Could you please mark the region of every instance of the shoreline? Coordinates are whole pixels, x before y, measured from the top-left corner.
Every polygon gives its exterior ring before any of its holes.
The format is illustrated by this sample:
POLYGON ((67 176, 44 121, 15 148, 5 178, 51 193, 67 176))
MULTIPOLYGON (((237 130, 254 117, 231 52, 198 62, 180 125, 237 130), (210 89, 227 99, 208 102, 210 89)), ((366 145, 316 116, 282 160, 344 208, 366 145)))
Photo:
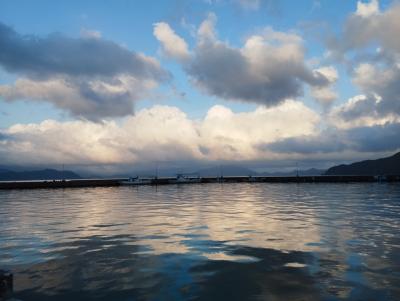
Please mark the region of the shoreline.
MULTIPOLYGON (((395 182, 400 182, 400 175, 376 176, 338 175, 325 175, 321 176, 285 176, 277 177, 273 176, 269 177, 261 176, 237 176, 215 177, 202 177, 198 183, 179 183, 178 185, 187 184, 212 183, 351 183, 395 182)), ((117 179, 85 179, 63 180, 49 180, 27 181, 0 181, 0 190, 17 189, 31 189, 64 188, 97 187, 124 186, 129 186, 121 184, 121 181, 126 181, 126 178, 119 178, 117 179)), ((143 184, 137 184, 131 186, 156 185, 177 185, 176 180, 174 177, 166 177, 162 178, 151 179, 151 183, 143 184)))

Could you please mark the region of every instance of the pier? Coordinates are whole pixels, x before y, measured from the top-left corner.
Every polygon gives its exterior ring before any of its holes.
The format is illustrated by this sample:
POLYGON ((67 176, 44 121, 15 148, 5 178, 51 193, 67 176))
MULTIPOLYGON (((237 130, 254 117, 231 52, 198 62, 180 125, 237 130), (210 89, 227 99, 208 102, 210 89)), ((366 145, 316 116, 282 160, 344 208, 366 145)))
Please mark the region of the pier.
MULTIPOLYGON (((343 176, 290 176, 274 177, 252 176, 237 176, 215 177, 202 177, 197 184, 206 183, 354 183, 358 182, 362 183, 369 182, 400 182, 400 175, 376 176, 351 176, 347 175, 343 176)), ((124 178, 117 179, 91 179, 40 181, 0 181, 0 189, 33 189, 66 188, 93 187, 103 187, 120 186, 122 181, 128 180, 124 178)), ((163 178, 153 178, 148 185, 178 185, 175 177, 165 177, 163 178)), ((183 184, 191 184, 189 183, 180 183, 183 184)))

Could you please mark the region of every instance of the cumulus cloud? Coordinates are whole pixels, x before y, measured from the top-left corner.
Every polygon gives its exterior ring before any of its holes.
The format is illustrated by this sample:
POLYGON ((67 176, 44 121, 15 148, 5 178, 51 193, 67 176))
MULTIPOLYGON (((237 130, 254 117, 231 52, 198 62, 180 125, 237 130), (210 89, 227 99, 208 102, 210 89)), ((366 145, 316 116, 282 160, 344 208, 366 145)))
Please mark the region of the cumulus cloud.
POLYGON ((357 3, 357 9, 355 14, 362 17, 369 17, 371 16, 379 13, 379 4, 378 0, 372 0, 369 2, 363 3, 365 2, 359 1, 357 3))
POLYGON ((238 160, 252 160, 264 157, 258 147, 261 144, 270 142, 278 139, 296 136, 307 133, 308 134, 315 132, 320 119, 318 114, 299 102, 289 100, 273 108, 260 107, 252 112, 234 113, 228 108, 221 106, 216 106, 210 109, 202 123, 200 128, 202 149, 208 150, 206 154, 215 160, 219 159, 238 160))
POLYGON ((364 94, 353 97, 343 104, 334 107, 329 115, 333 123, 340 127, 348 128, 355 126, 369 126, 379 124, 383 124, 387 122, 396 122, 400 120, 400 87, 398 83, 400 82, 400 65, 387 66, 379 65, 375 65, 368 63, 362 63, 357 66, 353 74, 353 81, 360 89, 364 94))
POLYGON ((276 107, 272 108, 261 107, 251 112, 234 113, 228 108, 218 105, 211 108, 202 120, 192 120, 183 112, 175 107, 157 106, 139 111, 135 116, 130 116, 121 124, 111 121, 100 123, 82 120, 63 122, 48 120, 38 124, 16 124, 1 132, 0 147, 0 160, 12 164, 58 164, 62 162, 69 164, 112 164, 162 161, 203 160, 230 160, 234 161, 259 159, 266 156, 264 152, 260 150, 259 145, 282 139, 303 135, 310 135, 314 132, 319 121, 319 115, 298 101, 287 101, 276 107))
POLYGON ((224 106, 218 105, 211 107, 203 119, 197 120, 190 119, 186 114, 176 107, 158 105, 148 109, 143 109, 134 116, 129 116, 121 123, 106 121, 99 123, 83 120, 63 122, 47 120, 37 124, 16 124, 7 129, 0 131, 0 160, 9 164, 34 165, 64 164, 77 165, 107 165, 148 164, 156 161, 167 162, 197 161, 202 162, 223 160, 245 162, 265 160, 272 161, 308 158, 312 153, 314 159, 360 158, 363 153, 392 152, 400 150, 400 122, 396 122, 370 126, 363 126, 339 129, 331 127, 323 130, 319 130, 321 119, 317 113, 298 101, 288 100, 277 106, 269 108, 262 106, 253 111, 237 113, 224 106))
POLYGON ((0 85, 0 94, 5 100, 10 102, 15 100, 24 99, 49 102, 66 111, 71 113, 71 115, 83 117, 92 120, 96 121, 103 118, 123 116, 133 113, 133 100, 139 99, 145 96, 148 91, 156 87, 157 83, 153 80, 139 80, 134 77, 122 75, 108 79, 89 78, 85 81, 78 79, 67 77, 57 77, 53 79, 42 80, 38 81, 27 78, 17 79, 13 85, 0 85))
POLYGON ((376 101, 376 110, 383 115, 394 113, 400 115, 400 60, 397 64, 390 66, 383 66, 367 64, 362 64, 356 68, 353 81, 367 94, 374 94, 378 95, 378 101, 376 101))
POLYGON ((217 16, 213 13, 209 13, 206 18, 200 25, 197 32, 198 39, 200 44, 204 43, 208 41, 215 41, 216 39, 215 27, 217 20, 217 16))
POLYGON ((355 126, 381 125, 387 122, 397 122, 400 118, 400 43, 397 37, 400 27, 400 3, 394 3, 385 10, 380 12, 378 0, 373 0, 369 2, 358 2, 356 12, 349 17, 345 23, 342 33, 329 44, 334 55, 345 58, 351 72, 352 82, 361 91, 360 95, 350 99, 344 104, 334 107, 330 115, 336 125, 347 128, 355 126))
MULTIPOLYGON (((328 87, 333 83, 332 76, 332 68, 323 68, 312 70, 305 64, 305 56, 302 38, 293 33, 287 33, 275 31, 267 27, 262 33, 248 37, 241 48, 234 47, 218 39, 215 28, 216 20, 216 15, 211 13, 200 25, 197 32, 195 48, 190 52, 190 59, 183 63, 184 68, 194 84, 207 94, 230 100, 249 102, 270 106, 279 104, 286 99, 295 98, 302 95, 304 83, 315 89, 315 95, 326 102, 331 101, 333 97, 332 93, 328 95, 328 87)), ((164 46, 165 41, 156 36, 164 46)))
POLYGON ((315 100, 316 99, 319 102, 324 105, 329 105, 334 101, 336 100, 338 96, 336 92, 332 90, 332 87, 336 82, 338 78, 338 74, 336 69, 332 66, 328 66, 326 67, 322 67, 315 70, 314 71, 314 72, 318 72, 324 76, 326 76, 325 77, 329 83, 329 85, 323 86, 315 86, 311 87, 311 94, 315 100))
POLYGON ((154 28, 153 33, 157 39, 161 42, 164 53, 168 56, 175 59, 183 61, 187 60, 189 57, 189 53, 188 46, 184 39, 183 39, 176 34, 167 23, 160 22, 154 24, 154 28))
POLYGON ((338 128, 347 129, 355 127, 382 125, 388 123, 393 123, 400 122, 400 117, 398 113, 390 110, 384 113, 382 110, 385 106, 382 102, 382 98, 378 95, 374 94, 368 95, 358 95, 351 98, 343 104, 333 107, 328 116, 330 123, 338 127, 338 128))
POLYGON ((400 29, 400 4, 396 2, 387 9, 387 10, 380 12, 378 2, 379 1, 373 0, 367 3, 358 2, 357 11, 348 18, 344 25, 341 35, 335 38, 330 41, 330 46, 332 50, 343 54, 351 50, 363 48, 377 43, 387 50, 400 51, 400 41, 395 38, 400 29))
POLYGON ((0 66, 10 73, 14 73, 21 77, 13 84, 0 85, 0 96, 9 101, 17 99, 31 99, 27 90, 36 90, 33 96, 51 102, 75 115, 95 120, 104 117, 117 115, 121 116, 132 113, 133 101, 144 92, 146 88, 168 80, 170 76, 155 59, 129 50, 111 41, 101 39, 96 33, 94 38, 93 33, 79 38, 72 38, 57 34, 52 34, 46 37, 19 34, 11 28, 0 23, 0 66), (127 82, 135 82, 134 91, 123 84, 127 82), (123 108, 113 108, 121 104, 123 108), (80 111, 81 106, 87 109, 80 111))

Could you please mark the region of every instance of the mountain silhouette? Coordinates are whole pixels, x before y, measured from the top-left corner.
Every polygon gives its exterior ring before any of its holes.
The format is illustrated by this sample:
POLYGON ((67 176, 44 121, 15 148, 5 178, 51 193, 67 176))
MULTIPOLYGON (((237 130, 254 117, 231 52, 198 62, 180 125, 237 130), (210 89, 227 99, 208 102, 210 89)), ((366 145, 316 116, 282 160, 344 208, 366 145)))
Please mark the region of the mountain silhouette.
POLYGON ((373 160, 368 160, 354 163, 346 165, 340 165, 332 167, 327 170, 325 174, 328 175, 400 175, 400 151, 392 156, 384 158, 373 160))
POLYGON ((31 180, 49 180, 72 179, 77 179, 81 178, 79 175, 71 171, 60 171, 53 169, 48 169, 28 171, 13 171, 5 169, 0 169, 0 181, 8 181, 31 180))

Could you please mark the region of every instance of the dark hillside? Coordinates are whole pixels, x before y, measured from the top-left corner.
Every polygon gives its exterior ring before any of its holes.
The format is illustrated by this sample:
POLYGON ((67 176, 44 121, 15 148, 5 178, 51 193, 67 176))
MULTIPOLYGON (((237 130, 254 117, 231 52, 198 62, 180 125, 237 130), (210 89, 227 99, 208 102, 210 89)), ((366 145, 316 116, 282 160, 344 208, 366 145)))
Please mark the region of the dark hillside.
POLYGON ((400 175, 400 152, 390 157, 383 158, 374 160, 368 160, 354 163, 347 165, 340 165, 332 167, 327 170, 325 174, 328 175, 400 175))

